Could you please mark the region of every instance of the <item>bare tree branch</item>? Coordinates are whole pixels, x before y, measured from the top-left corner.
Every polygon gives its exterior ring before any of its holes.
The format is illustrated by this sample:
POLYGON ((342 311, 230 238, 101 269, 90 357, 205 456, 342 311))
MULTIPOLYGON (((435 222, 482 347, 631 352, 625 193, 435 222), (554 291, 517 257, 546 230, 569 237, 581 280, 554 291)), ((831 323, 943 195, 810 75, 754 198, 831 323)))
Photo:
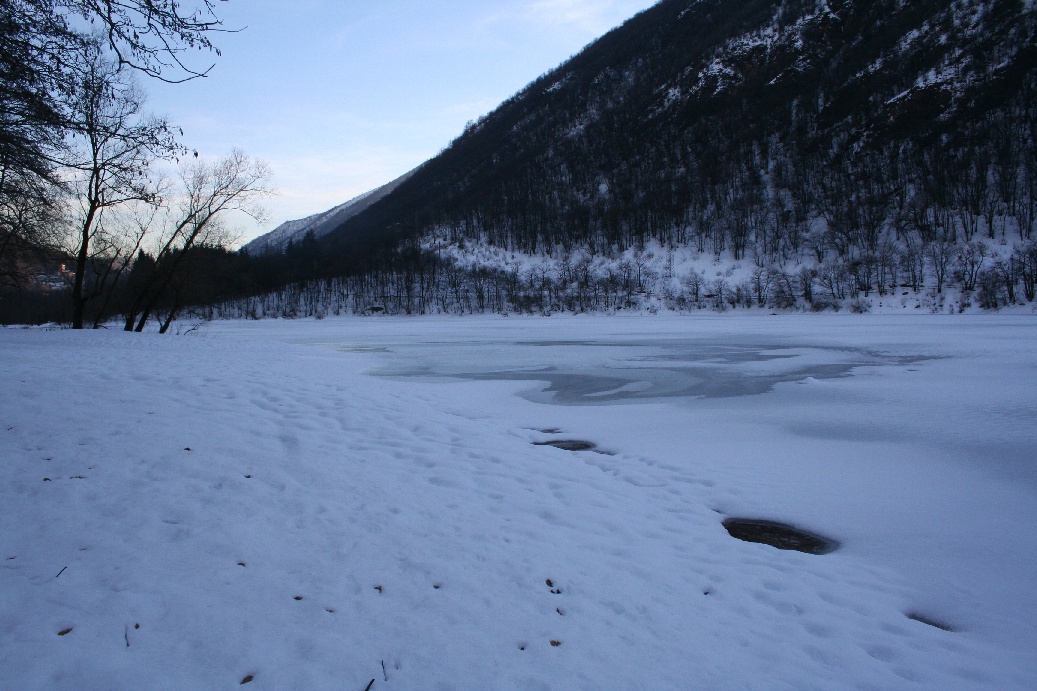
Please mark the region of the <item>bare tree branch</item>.
POLYGON ((72 290, 72 328, 83 328, 86 304, 102 293, 112 270, 122 254, 113 252, 110 238, 106 232, 102 217, 107 211, 132 203, 154 204, 159 201, 159 189, 150 170, 152 163, 159 159, 170 159, 180 150, 169 125, 163 120, 142 114, 143 95, 129 75, 121 74, 117 65, 105 58, 99 40, 87 45, 83 63, 87 68, 81 83, 77 84, 71 100, 70 114, 76 146, 73 150, 80 158, 68 160, 67 168, 76 173, 73 188, 81 207, 66 249, 75 257, 75 274, 72 290))
MULTIPOLYGON (((126 314, 125 330, 142 331, 161 299, 176 283, 193 248, 203 245, 223 245, 226 239, 222 218, 230 212, 237 211, 259 218, 265 214, 259 202, 272 194, 269 182, 272 173, 265 163, 252 159, 239 150, 234 150, 231 154, 214 162, 193 161, 181 167, 181 193, 176 204, 176 221, 172 223, 155 258, 156 266, 126 314)), ((179 302, 176 298, 160 330, 165 333, 179 309, 179 302)))

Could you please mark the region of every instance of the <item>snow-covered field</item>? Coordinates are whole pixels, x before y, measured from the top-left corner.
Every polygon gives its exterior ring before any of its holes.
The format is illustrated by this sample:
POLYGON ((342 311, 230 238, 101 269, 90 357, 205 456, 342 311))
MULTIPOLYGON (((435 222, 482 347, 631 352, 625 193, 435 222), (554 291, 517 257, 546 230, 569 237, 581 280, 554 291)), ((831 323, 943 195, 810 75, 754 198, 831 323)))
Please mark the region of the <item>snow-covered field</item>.
POLYGON ((306 688, 351 689, 1014 689, 1037 688, 1037 319, 1024 316, 717 316, 363 319, 213 323, 183 337, 0 328, 0 689, 306 688), (727 515, 782 520, 841 541, 838 551, 818 556, 735 540, 720 524, 727 515), (595 450, 569 451, 534 443, 559 439, 593 441, 595 450))

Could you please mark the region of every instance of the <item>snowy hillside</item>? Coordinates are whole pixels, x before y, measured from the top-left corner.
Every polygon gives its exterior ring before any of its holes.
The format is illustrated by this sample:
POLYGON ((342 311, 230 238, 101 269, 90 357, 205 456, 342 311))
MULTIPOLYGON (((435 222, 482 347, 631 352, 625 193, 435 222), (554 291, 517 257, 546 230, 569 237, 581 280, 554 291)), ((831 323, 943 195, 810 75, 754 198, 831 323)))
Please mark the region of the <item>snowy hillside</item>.
POLYGON ((900 254, 935 243, 971 242, 977 234, 1031 239, 1037 224, 1037 159, 1033 134, 1037 85, 1037 12, 1019 2, 763 0, 664 0, 598 40, 552 72, 542 76, 472 126, 392 195, 392 203, 359 214, 326 238, 324 273, 396 270, 410 260, 410 242, 447 229, 452 238, 534 255, 554 247, 585 246, 595 257, 653 242, 739 260, 747 257, 780 269, 809 257, 852 262, 894 244, 900 254))
MULTIPOLYGON (((442 233, 424 238, 422 247, 461 275, 453 280, 463 285, 464 294, 470 296, 509 283, 517 287, 506 309, 551 313, 560 311, 579 312, 622 309, 683 311, 743 309, 893 312, 921 309, 927 313, 958 313, 986 309, 1037 312, 1027 290, 1017 290, 1023 267, 1034 267, 1027 280, 1037 279, 1037 243, 983 238, 955 246, 942 256, 915 259, 918 266, 910 266, 894 247, 886 257, 872 256, 849 262, 820 262, 808 256, 780 267, 748 258, 734 261, 729 254, 698 253, 693 247, 672 247, 653 241, 608 255, 596 254, 587 246, 555 247, 533 255, 488 244, 452 241, 442 233), (1012 282, 1002 279, 999 271, 1012 275, 1012 282)), ((448 301, 442 311, 487 311, 470 297, 454 305, 448 301)), ((382 300, 388 310, 395 307, 391 300, 382 300)))
POLYGON ((1037 687, 1037 537, 1037 369, 1037 321, 1025 316, 735 316, 696 317, 489 317, 212 323, 179 338, 94 331, 0 330, 0 688, 7 689, 506 689, 1024 689, 1037 687), (730 517, 778 520, 838 541, 831 554, 810 554, 734 539, 722 525, 730 517))
POLYGON ((621 251, 598 254, 585 245, 553 246, 533 254, 437 232, 421 239, 419 260, 402 270, 325 280, 303 281, 266 294, 221 302, 194 312, 202 319, 320 318, 350 314, 457 314, 658 313, 699 314, 730 311, 776 313, 837 311, 903 314, 920 313, 966 314, 986 311, 1037 314, 1037 242, 1012 238, 978 237, 967 243, 936 243, 925 248, 884 243, 881 252, 849 260, 806 256, 780 267, 754 257, 734 260, 730 253, 699 253, 694 247, 668 246, 653 240, 621 251))

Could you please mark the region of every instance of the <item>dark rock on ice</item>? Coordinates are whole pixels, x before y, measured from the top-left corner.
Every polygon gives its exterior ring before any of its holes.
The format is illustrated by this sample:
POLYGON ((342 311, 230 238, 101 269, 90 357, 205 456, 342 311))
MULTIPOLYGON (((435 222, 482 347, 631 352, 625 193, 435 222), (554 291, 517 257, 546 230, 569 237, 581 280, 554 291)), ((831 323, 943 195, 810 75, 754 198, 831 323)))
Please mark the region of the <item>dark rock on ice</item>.
POLYGON ((767 520, 747 518, 729 518, 723 521, 723 525, 732 537, 745 541, 765 544, 784 550, 793 550, 816 555, 828 554, 839 547, 838 541, 782 523, 767 520))

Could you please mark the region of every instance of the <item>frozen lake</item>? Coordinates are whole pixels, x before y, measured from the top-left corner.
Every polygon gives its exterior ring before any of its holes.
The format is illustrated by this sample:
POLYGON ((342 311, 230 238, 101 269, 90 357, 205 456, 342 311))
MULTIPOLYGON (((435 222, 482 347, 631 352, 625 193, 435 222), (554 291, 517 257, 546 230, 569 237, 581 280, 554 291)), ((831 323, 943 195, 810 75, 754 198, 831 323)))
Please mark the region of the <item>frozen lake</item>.
POLYGON ((685 409, 714 409, 708 400, 751 396, 747 401, 715 405, 743 408, 748 419, 774 419, 795 435, 849 441, 905 441, 940 450, 933 461, 975 464, 984 472, 1002 475, 1037 486, 1037 358, 1037 320, 1024 317, 875 317, 807 315, 782 317, 606 318, 509 319, 501 318, 435 319, 362 319, 332 324, 300 323, 282 337, 367 358, 366 374, 415 383, 482 381, 517 382, 516 395, 534 403, 579 406, 657 403, 685 409), (832 380, 846 380, 837 388, 800 388, 832 380), (846 393, 838 402, 828 399, 833 390, 846 393), (768 398, 779 386, 786 394, 768 398))
POLYGON ((687 317, 377 318, 213 323, 185 337, 96 332, 0 330, 0 376, 8 387, 0 405, 0 670, 12 688, 121 688, 237 686, 245 677, 261 688, 374 688, 631 689, 1036 688, 1037 675, 1037 319, 1022 316, 726 315, 687 317), (723 526, 734 518, 786 523, 833 541, 809 554, 734 539, 723 526))
POLYGON ((536 340, 491 343, 451 342, 443 343, 401 342, 378 347, 345 345, 342 349, 383 353, 389 363, 385 368, 372 370, 371 374, 424 381, 452 379, 543 382, 544 386, 523 391, 521 395, 534 402, 568 405, 601 405, 614 402, 632 403, 683 397, 718 398, 765 394, 778 384, 847 377, 860 368, 895 365, 910 365, 930 358, 924 355, 896 355, 857 348, 746 342, 736 338, 691 337, 680 339, 663 335, 654 340, 570 341, 536 340))

